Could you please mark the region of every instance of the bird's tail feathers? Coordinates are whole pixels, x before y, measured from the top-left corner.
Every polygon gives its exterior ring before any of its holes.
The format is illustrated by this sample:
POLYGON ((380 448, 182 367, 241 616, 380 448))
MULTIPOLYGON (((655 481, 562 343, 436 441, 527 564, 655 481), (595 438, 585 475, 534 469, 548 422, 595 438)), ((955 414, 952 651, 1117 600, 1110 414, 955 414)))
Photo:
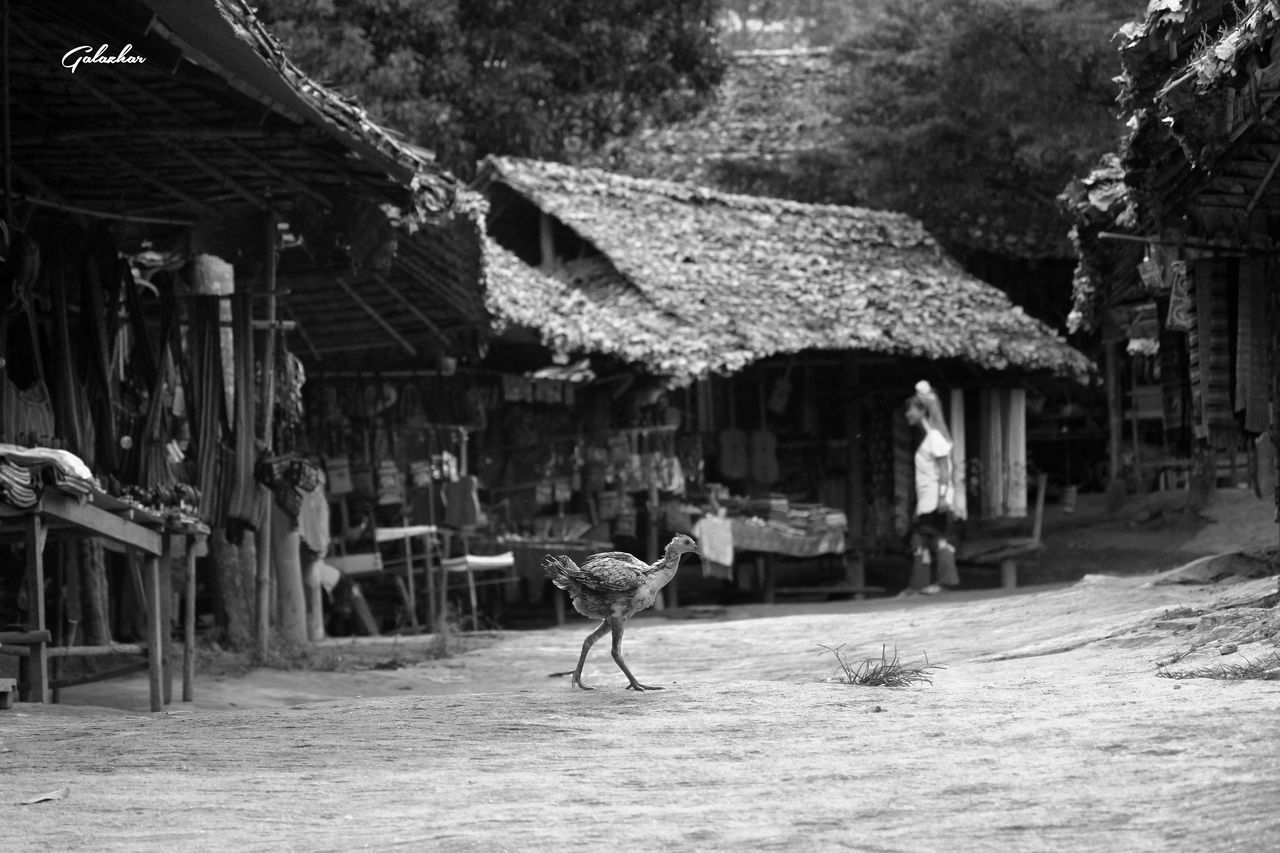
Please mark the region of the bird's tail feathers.
POLYGON ((576 583, 570 573, 577 570, 576 564, 566 555, 557 556, 548 555, 542 565, 544 571, 552 581, 555 586, 562 589, 570 590, 576 583))

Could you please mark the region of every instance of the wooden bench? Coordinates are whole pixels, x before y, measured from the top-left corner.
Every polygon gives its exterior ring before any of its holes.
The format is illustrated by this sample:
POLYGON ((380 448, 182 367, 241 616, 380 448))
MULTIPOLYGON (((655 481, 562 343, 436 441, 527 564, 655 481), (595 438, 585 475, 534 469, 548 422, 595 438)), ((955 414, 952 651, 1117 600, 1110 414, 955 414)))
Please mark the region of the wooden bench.
POLYGON ((958 565, 999 566, 1001 575, 1001 587, 1005 589, 1016 589, 1018 562, 1041 552, 1043 545, 1042 538, 1043 518, 1047 480, 1046 474, 1039 474, 1036 483, 1037 492, 1030 536, 985 536, 965 541, 958 547, 956 556, 958 565))

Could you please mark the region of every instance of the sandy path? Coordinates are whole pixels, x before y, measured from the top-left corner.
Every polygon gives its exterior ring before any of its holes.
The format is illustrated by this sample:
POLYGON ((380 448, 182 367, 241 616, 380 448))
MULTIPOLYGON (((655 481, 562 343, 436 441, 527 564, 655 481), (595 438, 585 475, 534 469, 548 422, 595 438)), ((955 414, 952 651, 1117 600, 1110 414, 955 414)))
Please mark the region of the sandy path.
POLYGON ((1069 587, 1006 595, 812 606, 784 616, 716 621, 638 620, 628 635, 629 658, 640 679, 669 686, 645 695, 626 691, 604 648, 596 651, 586 674, 598 693, 575 692, 546 673, 571 667, 587 625, 514 635, 452 660, 374 675, 395 695, 264 710, 173 711, 158 715, 23 705, 0 717, 0 850, 346 849, 515 850, 605 849, 796 850, 1263 850, 1280 848, 1279 682, 1156 678, 1156 663, 1198 645, 1178 666, 1260 657, 1275 640, 1243 633, 1267 613, 1216 606, 1259 598, 1275 580, 1211 586, 1151 586, 1148 579, 1092 577, 1069 587), (835 663, 816 644, 843 644, 856 660, 896 643, 902 659, 943 662, 933 686, 893 690, 824 683, 835 663), (69 784, 67 800, 24 807, 15 801, 69 784), (1219 654, 1231 640, 1240 646, 1236 655, 1219 654))

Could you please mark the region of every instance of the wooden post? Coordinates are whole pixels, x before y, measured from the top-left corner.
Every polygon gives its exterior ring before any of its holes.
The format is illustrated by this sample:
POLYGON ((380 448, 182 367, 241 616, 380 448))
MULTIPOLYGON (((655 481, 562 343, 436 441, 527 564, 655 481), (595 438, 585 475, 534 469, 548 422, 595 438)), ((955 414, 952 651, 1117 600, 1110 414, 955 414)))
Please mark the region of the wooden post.
MULTIPOLYGON (((54 648, 71 645, 64 632, 65 620, 65 567, 62 546, 56 546, 52 569, 52 582, 50 586, 52 593, 52 600, 46 603, 46 619, 51 605, 52 612, 51 643, 54 648)), ((61 690, 52 686, 61 678, 64 662, 61 657, 51 657, 49 665, 49 674, 51 702, 58 703, 61 698, 61 690)))
POLYGON ((147 554, 145 558, 144 584, 146 593, 147 615, 147 632, 150 698, 150 708, 154 713, 163 709, 163 688, 164 658, 160 578, 161 572, 161 560, 157 555, 147 554))
POLYGON ((1108 341, 1105 345, 1106 386, 1109 418, 1109 482, 1113 484, 1119 480, 1122 465, 1123 417, 1122 395, 1118 345, 1117 341, 1108 341))
MULTIPOLYGON (((275 373, 276 275, 276 250, 277 236, 275 215, 269 211, 264 218, 264 234, 263 285, 267 298, 267 325, 263 358, 263 427, 262 443, 268 453, 272 450, 275 373)), ((272 511, 268 510, 264 514, 255 536, 256 552, 256 610, 257 618, 255 632, 256 649, 259 660, 264 660, 268 655, 271 624, 270 603, 271 595, 272 511)), ((273 505, 273 498, 268 493, 264 499, 273 505)))
POLYGON ((424 583, 427 594, 426 620, 428 630, 433 633, 440 630, 440 625, 437 621, 438 617, 435 606, 436 596, 436 591, 434 583, 433 560, 433 542, 432 538, 434 534, 429 532, 421 534, 421 538, 424 550, 424 583))
POLYGON ((860 368, 857 354, 849 354, 846 366, 844 386, 845 407, 844 430, 847 442, 847 463, 848 477, 846 485, 846 507, 851 545, 861 547, 865 529, 866 499, 864 460, 864 429, 863 408, 860 396, 860 368))
POLYGON ((158 571, 158 596, 161 634, 160 638, 163 663, 162 672, 162 689, 163 705, 171 704, 173 691, 173 663, 174 657, 172 645, 173 611, 173 581, 172 560, 176 541, 180 541, 172 533, 166 532, 162 538, 162 554, 159 560, 158 571))
POLYGON ((1131 363, 1130 380, 1130 428, 1132 448, 1132 463, 1137 483, 1137 492, 1139 497, 1145 500, 1146 496, 1146 490, 1142 468, 1141 435, 1137 395, 1138 377, 1139 377, 1137 360, 1133 359, 1131 363))
POLYGON ((323 607, 322 585, 320 574, 321 558, 308 550, 311 561, 303 567, 304 573, 304 593, 306 598, 307 618, 307 637, 309 641, 321 640, 326 636, 323 607))
POLYGON ((193 683, 194 679, 196 602, 197 585, 196 580, 196 569, 197 549, 193 537, 187 536, 185 553, 184 606, 183 686, 182 701, 193 702, 194 694, 193 683))
MULTIPOLYGON (((34 613, 34 624, 31 629, 42 632, 47 631, 44 590, 45 582, 43 552, 47 532, 38 513, 31 513, 28 518, 25 534, 25 546, 28 568, 28 602, 34 613)), ((32 645, 28 666, 29 686, 24 700, 46 704, 50 702, 48 641, 42 640, 32 645)))
MULTIPOLYGON (((408 612, 411 627, 416 632, 419 626, 416 610, 417 606, 414 573, 414 558, 411 536, 406 533, 401 537, 405 560, 405 580, 407 588, 408 612)), ((407 519, 402 517, 402 525, 407 526, 407 519)))

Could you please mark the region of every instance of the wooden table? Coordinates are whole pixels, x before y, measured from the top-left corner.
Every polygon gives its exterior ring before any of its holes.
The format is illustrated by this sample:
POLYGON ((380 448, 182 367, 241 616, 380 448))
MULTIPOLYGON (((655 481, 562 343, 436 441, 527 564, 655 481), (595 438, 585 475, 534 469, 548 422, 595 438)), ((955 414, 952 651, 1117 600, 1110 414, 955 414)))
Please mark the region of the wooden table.
MULTIPOLYGON (((775 583, 776 570, 774 559, 778 555, 807 558, 830 555, 845 558, 846 544, 846 532, 842 529, 832 529, 809 533, 795 534, 781 531, 764 524, 750 522, 744 519, 732 518, 733 551, 751 553, 762 589, 763 603, 774 603, 776 590, 775 583)), ((846 585, 851 592, 863 584, 861 559, 851 563, 845 559, 846 585)))
POLYGON ((0 502, 0 536, 24 539, 28 578, 31 583, 34 618, 28 617, 28 631, 5 635, 5 652, 26 657, 29 682, 23 686, 23 700, 44 703, 52 701, 48 662, 54 657, 91 656, 119 653, 146 654, 149 673, 151 711, 159 711, 170 698, 169 680, 166 676, 165 654, 169 639, 168 626, 164 624, 166 591, 169 586, 169 560, 180 553, 186 558, 186 627, 184 658, 184 701, 190 701, 193 695, 195 560, 206 548, 208 528, 200 524, 176 524, 150 512, 135 508, 102 493, 94 493, 85 501, 48 490, 33 508, 20 508, 0 502), (46 618, 44 548, 49 534, 74 538, 95 537, 142 556, 144 563, 144 594, 147 611, 146 644, 114 644, 110 646, 52 646, 46 618))

